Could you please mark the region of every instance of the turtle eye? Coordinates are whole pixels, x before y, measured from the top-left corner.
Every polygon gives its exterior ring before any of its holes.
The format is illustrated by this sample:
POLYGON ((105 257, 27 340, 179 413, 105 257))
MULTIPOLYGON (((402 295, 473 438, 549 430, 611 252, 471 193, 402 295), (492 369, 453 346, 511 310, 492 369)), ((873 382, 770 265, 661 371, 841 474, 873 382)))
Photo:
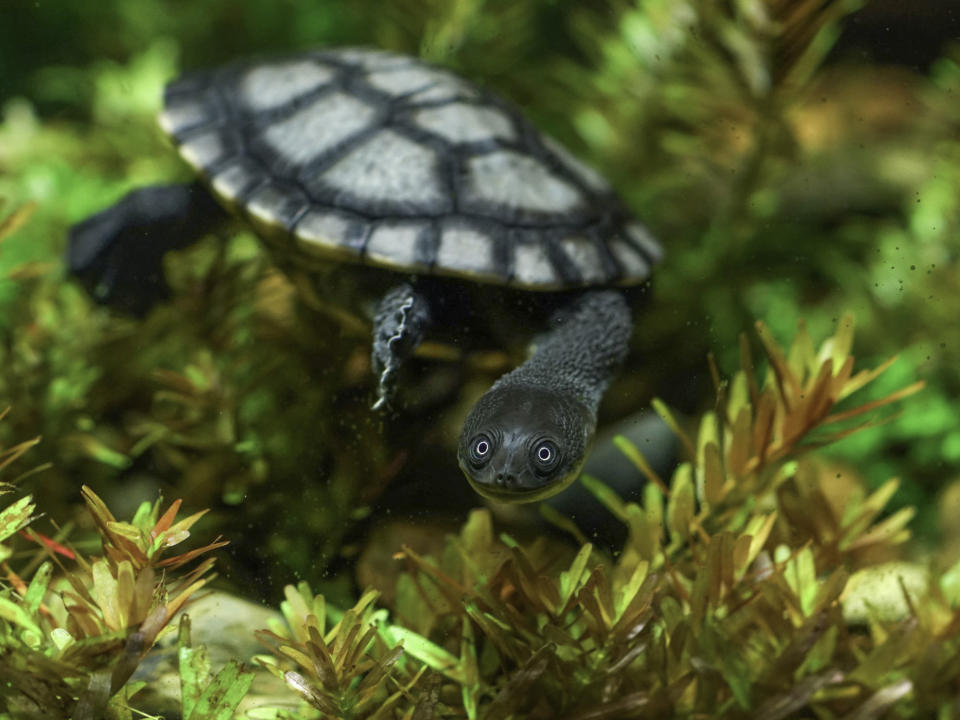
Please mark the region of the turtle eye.
POLYGON ((490 458, 492 447, 492 443, 488 436, 481 434, 472 439, 470 450, 470 459, 472 464, 477 467, 481 466, 490 458))
POLYGON ((542 440, 533 447, 533 459, 536 469, 541 472, 548 472, 553 470, 559 462, 560 458, 560 452, 558 446, 552 440, 542 440))

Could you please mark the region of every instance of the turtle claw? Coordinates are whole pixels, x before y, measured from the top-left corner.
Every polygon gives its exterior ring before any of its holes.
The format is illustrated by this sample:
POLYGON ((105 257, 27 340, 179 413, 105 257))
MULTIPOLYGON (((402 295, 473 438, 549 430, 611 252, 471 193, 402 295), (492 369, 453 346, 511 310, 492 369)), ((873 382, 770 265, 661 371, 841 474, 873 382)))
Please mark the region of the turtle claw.
POLYGON ((376 401, 372 404, 371 409, 375 411, 385 411, 390 409, 390 404, 388 398, 385 394, 382 394, 382 390, 378 389, 378 397, 376 401))
POLYGON ((402 364, 415 350, 422 340, 430 319, 430 309, 426 299, 409 284, 405 283, 390 290, 379 303, 374 320, 372 358, 373 368, 378 377, 377 398, 372 407, 375 411, 389 409, 389 399, 394 388, 397 372, 402 364))

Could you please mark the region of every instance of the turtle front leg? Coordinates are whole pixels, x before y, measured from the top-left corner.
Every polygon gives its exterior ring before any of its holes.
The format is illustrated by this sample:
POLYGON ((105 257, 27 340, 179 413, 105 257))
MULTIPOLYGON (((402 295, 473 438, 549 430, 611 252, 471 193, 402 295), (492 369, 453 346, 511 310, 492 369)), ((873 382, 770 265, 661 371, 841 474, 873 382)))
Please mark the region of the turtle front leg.
POLYGON ((431 321, 431 311, 429 301, 409 283, 403 283, 388 291, 378 304, 374 318, 372 353, 372 367, 378 379, 377 398, 372 408, 378 410, 386 407, 395 382, 397 372, 402 363, 412 355, 423 339, 425 332, 431 321))
POLYGON ((225 213, 199 183, 180 185, 146 187, 130 192, 114 205, 73 226, 70 230, 66 260, 70 274, 78 278, 88 291, 97 301, 134 314, 143 314, 168 295, 168 289, 162 271, 162 257, 168 251, 186 247, 225 219, 225 213))
POLYGON ((458 450, 459 463, 472 487, 481 495, 505 502, 527 502, 548 497, 567 487, 579 474, 595 432, 598 407, 611 379, 626 356, 632 328, 631 314, 622 294, 614 290, 586 291, 552 316, 549 330, 536 339, 533 355, 521 366, 500 378, 478 401, 464 423, 458 450))

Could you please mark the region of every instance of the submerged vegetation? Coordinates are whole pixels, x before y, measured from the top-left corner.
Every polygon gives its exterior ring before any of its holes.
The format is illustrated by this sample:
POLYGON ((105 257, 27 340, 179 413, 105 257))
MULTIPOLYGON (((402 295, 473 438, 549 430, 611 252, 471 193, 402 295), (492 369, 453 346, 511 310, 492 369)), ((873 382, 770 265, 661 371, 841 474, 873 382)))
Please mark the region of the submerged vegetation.
MULTIPOLYGON (((741 367, 730 382, 718 380, 716 409, 702 415, 696 436, 687 436, 662 402, 656 407, 679 433, 687 456, 668 481, 658 476, 635 445, 620 444, 648 480, 642 503, 626 502, 599 481, 585 476, 583 482, 629 531, 627 542, 611 554, 579 539, 577 550, 557 537, 525 544, 497 531, 487 510, 476 510, 434 557, 397 545, 392 586, 367 589, 351 609, 339 609, 304 584, 286 587, 282 613, 267 630, 252 627, 270 653, 256 657, 257 665, 281 679, 293 696, 277 706, 261 702, 247 710, 251 718, 566 718, 804 716, 879 718, 887 714, 949 717, 956 703, 960 633, 960 562, 892 563, 909 537, 910 508, 883 517, 896 480, 873 492, 836 472, 816 448, 876 424, 879 410, 921 389, 917 383, 878 399, 837 411, 836 403, 864 388, 892 364, 854 373, 851 318, 845 317, 839 330, 816 349, 803 326, 786 352, 759 326, 769 366, 761 383, 745 341, 741 367), (378 608, 380 590, 392 600, 378 608)), ((32 529, 33 499, 29 494, 0 511, 0 542, 9 543, 19 531, 38 549, 17 553, 7 544, 0 546, 9 587, 0 594, 0 709, 12 717, 129 718, 144 682, 127 682, 176 612, 204 585, 214 560, 207 557, 179 578, 167 575, 225 544, 217 541, 169 558, 164 550, 185 540, 203 512, 176 521, 179 504, 143 503, 130 523, 118 522, 92 490, 83 493, 102 545, 103 557, 85 558, 78 550, 32 529)), ((183 718, 230 718, 253 683, 255 671, 233 659, 214 673, 202 650, 191 648, 189 615, 180 619, 179 662, 183 718)), ((2 453, 4 467, 28 450, 27 442, 2 453)))
POLYGON ((922 67, 882 65, 844 32, 852 13, 865 22, 886 10, 867 1, 635 0, 571 3, 541 0, 356 0, 321 3, 190 2, 104 0, 89 8, 64 2, 12 3, 0 24, 0 60, 11 92, 0 111, 0 400, 0 582, 0 718, 132 718, 153 710, 145 691, 172 682, 183 718, 565 718, 572 720, 660 717, 803 718, 957 717, 960 694, 960 410, 957 242, 960 219, 960 42, 933 49, 922 67), (209 238, 166 259, 171 300, 136 321, 98 308, 63 273, 66 228, 136 186, 187 177, 153 123, 164 83, 179 72, 247 55, 351 42, 419 54, 496 89, 608 177, 668 249, 638 320, 634 351, 605 401, 603 422, 611 425, 651 403, 677 437, 681 458, 669 473, 647 461, 645 446, 614 440, 636 469, 636 488, 612 490, 600 472, 579 482, 626 531, 626 541, 609 548, 574 518, 541 507, 549 532, 478 509, 455 464, 454 439, 466 408, 506 366, 503 355, 423 358, 395 415, 372 414, 368 332, 351 316, 303 303, 248 230, 209 238), (224 659, 193 643, 200 621, 176 613, 208 590, 220 535, 217 586, 282 608, 272 621, 245 628, 258 650, 224 659), (155 656, 173 646, 178 675, 159 681, 155 656))

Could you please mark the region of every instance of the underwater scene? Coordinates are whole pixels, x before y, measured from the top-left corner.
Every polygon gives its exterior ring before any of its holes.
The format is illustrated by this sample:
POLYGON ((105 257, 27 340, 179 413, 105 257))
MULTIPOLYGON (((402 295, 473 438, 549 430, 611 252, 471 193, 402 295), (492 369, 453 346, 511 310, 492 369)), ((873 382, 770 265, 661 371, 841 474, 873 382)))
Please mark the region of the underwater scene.
POLYGON ((960 719, 960 8, 950 0, 328 0, 4 0, 0 5, 0 719, 308 720, 960 719))

